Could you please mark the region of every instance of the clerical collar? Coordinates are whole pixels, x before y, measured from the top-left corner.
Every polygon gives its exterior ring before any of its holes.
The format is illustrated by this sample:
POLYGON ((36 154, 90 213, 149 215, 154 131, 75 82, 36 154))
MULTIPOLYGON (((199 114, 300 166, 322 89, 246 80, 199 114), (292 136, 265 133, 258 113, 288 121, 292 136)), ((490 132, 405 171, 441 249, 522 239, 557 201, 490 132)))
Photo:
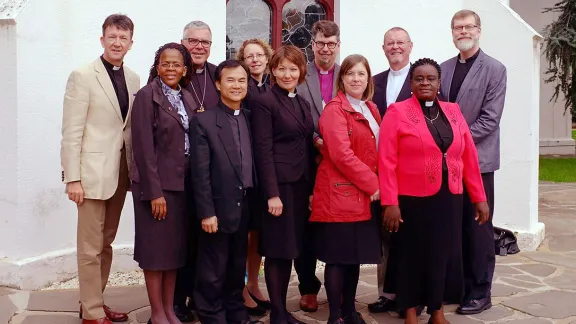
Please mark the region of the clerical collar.
POLYGON ((394 76, 398 76, 405 75, 409 72, 410 66, 409 62, 406 66, 397 71, 396 71, 391 68, 390 69, 390 73, 394 76))
POLYGON ((332 68, 327 71, 322 71, 319 66, 315 64, 317 70, 319 74, 324 75, 326 75, 333 72, 335 68, 335 63, 332 67, 332 68))
POLYGON ((365 102, 365 101, 354 98, 347 94, 346 93, 346 97, 351 104, 359 106, 360 105, 365 102))
POLYGON ((203 68, 196 68, 195 70, 196 74, 202 74, 204 71, 206 63, 201 67, 203 68))
POLYGON ((282 88, 276 84, 275 83, 274 88, 275 88, 283 95, 285 95, 289 97, 289 98, 293 98, 296 97, 297 93, 297 91, 298 90, 294 89, 294 92, 290 92, 287 90, 283 88, 282 88))
POLYGON ((425 101, 424 103, 426 107, 430 107, 433 106, 434 102, 435 101, 425 101))
POLYGON ((122 68, 123 64, 123 62, 120 66, 116 66, 109 62, 105 59, 104 58, 102 54, 101 59, 101 60, 106 68, 114 71, 118 71, 122 68))
POLYGON ((458 62, 464 64, 464 63, 473 62, 478 56, 480 52, 480 49, 478 49, 474 55, 467 59, 461 59, 461 55, 459 52, 458 57, 458 62))
POLYGON ((221 101, 220 100, 219 104, 222 109, 228 114, 231 115, 236 116, 240 115, 240 108, 236 110, 229 107, 221 101))

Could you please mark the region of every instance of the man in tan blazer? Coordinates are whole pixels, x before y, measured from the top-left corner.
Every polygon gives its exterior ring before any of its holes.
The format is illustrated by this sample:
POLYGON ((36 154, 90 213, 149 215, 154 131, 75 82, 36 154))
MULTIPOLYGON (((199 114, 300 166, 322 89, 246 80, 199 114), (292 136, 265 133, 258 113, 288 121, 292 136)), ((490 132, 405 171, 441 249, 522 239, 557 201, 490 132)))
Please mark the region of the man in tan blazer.
POLYGON ((106 18, 102 27, 103 35, 100 39, 104 51, 103 55, 94 61, 72 72, 67 82, 64 103, 61 150, 62 176, 69 199, 75 202, 78 208, 77 252, 82 324, 109 324, 113 321, 124 321, 129 318, 126 314, 114 312, 104 304, 103 295, 109 276, 113 254, 111 245, 116 235, 120 217, 129 185, 128 174, 131 156, 130 112, 134 95, 139 89, 140 80, 137 74, 122 65, 124 57, 131 47, 134 26, 130 18, 124 15, 115 14, 106 18))

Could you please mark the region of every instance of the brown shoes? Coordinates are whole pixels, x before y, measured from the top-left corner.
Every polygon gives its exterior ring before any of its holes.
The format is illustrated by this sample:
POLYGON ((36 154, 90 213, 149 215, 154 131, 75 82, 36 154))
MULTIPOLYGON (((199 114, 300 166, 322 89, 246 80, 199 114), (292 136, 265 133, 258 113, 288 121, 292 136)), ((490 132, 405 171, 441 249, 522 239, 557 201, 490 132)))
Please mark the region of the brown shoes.
MULTIPOLYGON (((108 306, 104 305, 103 307, 106 317, 106 318, 95 320, 84 320, 83 318, 82 324, 109 324, 111 322, 124 322, 128 320, 128 314, 119 312, 116 312, 109 308, 108 306)), ((83 312, 82 306, 80 304, 80 308, 79 317, 82 318, 83 312)))
POLYGON ((112 324, 108 318, 100 318, 102 319, 90 320, 84 319, 82 320, 82 324, 112 324))
POLYGON ((317 295, 315 294, 309 294, 301 296, 300 303, 299 302, 300 309, 306 312, 316 312, 318 309, 317 295))

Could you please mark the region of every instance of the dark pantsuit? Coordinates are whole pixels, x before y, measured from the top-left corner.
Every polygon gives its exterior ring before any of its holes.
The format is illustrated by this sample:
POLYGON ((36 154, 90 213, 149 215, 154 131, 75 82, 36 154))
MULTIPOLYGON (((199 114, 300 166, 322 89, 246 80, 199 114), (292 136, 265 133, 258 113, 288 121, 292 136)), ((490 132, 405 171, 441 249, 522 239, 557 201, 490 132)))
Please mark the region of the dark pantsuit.
POLYGON ((302 248, 300 255, 294 262, 294 266, 298 276, 299 284, 298 288, 301 295, 314 294, 318 294, 321 287, 321 282, 315 275, 317 259, 314 249, 314 235, 315 231, 314 229, 315 223, 307 222, 304 228, 304 232, 302 248))
POLYGON ((248 232, 248 223, 250 216, 250 201, 247 194, 244 199, 241 222, 237 231, 231 234, 219 232, 210 234, 200 229, 198 237, 198 251, 196 279, 194 293, 194 298, 201 323, 206 324, 216 324, 239 323, 248 319, 243 303, 242 292, 245 284, 244 279, 246 263, 248 232))
POLYGON ((493 225, 492 221, 494 208, 494 172, 482 173, 482 178, 490 211, 490 220, 481 227, 475 219, 475 207, 470 201, 467 193, 465 193, 463 206, 464 210, 463 227, 463 259, 465 286, 465 299, 478 299, 490 296, 493 276, 495 268, 495 248, 493 232, 493 225))

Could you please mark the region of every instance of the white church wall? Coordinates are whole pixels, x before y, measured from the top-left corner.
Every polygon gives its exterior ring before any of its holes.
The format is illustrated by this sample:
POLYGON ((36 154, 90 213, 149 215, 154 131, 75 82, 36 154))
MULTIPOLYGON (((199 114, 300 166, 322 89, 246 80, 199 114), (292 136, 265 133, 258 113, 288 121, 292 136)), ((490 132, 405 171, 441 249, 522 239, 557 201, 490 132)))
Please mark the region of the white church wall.
MULTIPOLYGON (((182 37, 182 28, 191 20, 203 20, 211 26, 213 34, 211 62, 219 62, 225 58, 225 1, 179 0, 160 4, 155 1, 128 0, 119 2, 114 0, 84 1, 59 0, 55 1, 30 1, 15 19, 16 24, 8 36, 6 26, 0 26, 0 46, 16 36, 15 48, 1 46, 0 59, 9 58, 0 65, 1 71, 13 68, 14 79, 0 78, 0 85, 17 81, 6 88, 1 87, 2 110, 1 132, 12 131, 14 141, 3 140, 1 146, 17 145, 17 158, 9 155, 0 162, 1 177, 0 186, 0 259, 0 285, 7 284, 29 289, 38 288, 53 280, 60 280, 76 274, 75 255, 77 214, 75 206, 67 200, 61 180, 60 151, 62 104, 66 81, 71 70, 97 59, 103 52, 100 44, 101 26, 105 18, 111 13, 126 13, 135 23, 134 44, 125 61, 128 66, 140 75, 142 87, 147 80, 148 72, 158 47, 168 42, 178 42, 182 37), (4 106, 4 100, 12 100, 4 106)), ((129 248, 133 241, 133 216, 132 199, 129 193, 115 244, 121 257, 115 260, 114 268, 121 270, 135 268, 129 248)))

